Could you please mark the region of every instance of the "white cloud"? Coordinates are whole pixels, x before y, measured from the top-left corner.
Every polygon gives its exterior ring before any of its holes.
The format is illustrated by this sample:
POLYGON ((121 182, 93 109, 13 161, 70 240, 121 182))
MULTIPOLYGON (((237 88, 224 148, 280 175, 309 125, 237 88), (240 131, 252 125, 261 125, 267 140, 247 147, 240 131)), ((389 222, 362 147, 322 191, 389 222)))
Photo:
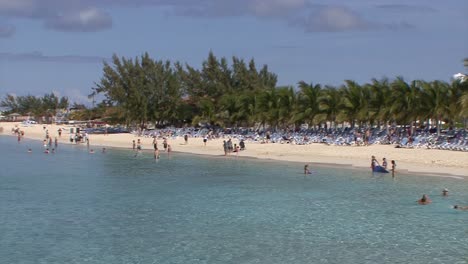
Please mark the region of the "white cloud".
MULTIPOLYGON (((47 27, 52 29, 61 31, 86 32, 105 30, 112 26, 112 19, 108 14, 85 0, 0 0, 0 16, 26 18, 38 20, 44 22, 47 27)), ((101 1, 95 1, 96 5, 101 1)))
MULTIPOLYGON (((172 10, 172 14, 183 16, 202 17, 250 16, 262 19, 275 19, 290 23, 294 20, 294 24, 303 27, 307 32, 328 31, 366 30, 373 24, 365 20, 356 12, 341 6, 340 1, 331 1, 338 6, 329 6, 322 4, 325 0, 0 0, 0 16, 15 17, 24 17, 43 21, 47 28, 60 31, 83 32, 90 32, 106 30, 112 27, 112 17, 104 11, 114 7, 128 8, 133 7, 159 7, 172 10)), ((395 8, 395 6, 387 5, 382 8, 395 8)), ((403 4, 396 8, 407 8, 403 4)), ((373 3, 367 3, 369 7, 373 3)), ((386 30, 386 27, 379 27, 386 30)))
POLYGON ((349 9, 342 7, 327 7, 322 9, 316 13, 312 12, 306 20, 305 27, 308 32, 325 31, 338 32, 341 31, 364 30, 370 28, 370 23, 361 18, 358 14, 349 9))
POLYGON ((70 12, 59 15, 49 19, 46 22, 46 27, 61 31, 84 32, 100 31, 112 27, 112 20, 110 16, 106 13, 95 8, 89 8, 81 10, 74 12, 70 12))

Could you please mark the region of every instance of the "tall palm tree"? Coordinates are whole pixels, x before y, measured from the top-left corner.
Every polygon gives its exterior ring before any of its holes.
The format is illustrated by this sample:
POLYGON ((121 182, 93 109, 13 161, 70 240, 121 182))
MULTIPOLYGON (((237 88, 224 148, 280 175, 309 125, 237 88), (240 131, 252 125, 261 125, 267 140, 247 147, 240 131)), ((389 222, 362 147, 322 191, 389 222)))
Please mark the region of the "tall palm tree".
POLYGON ((365 122, 369 121, 370 89, 366 86, 361 86, 354 81, 350 80, 345 80, 345 85, 341 88, 343 95, 343 107, 344 113, 353 128, 355 125, 355 121, 361 122, 365 122))
POLYGON ((292 124, 296 125, 294 118, 297 112, 297 96, 292 87, 279 87, 277 92, 278 96, 279 117, 279 121, 283 128, 287 126, 292 124))
POLYGON ((276 89, 272 88, 264 91, 260 93, 259 98, 259 118, 262 125, 268 124, 269 125, 276 129, 280 118, 278 100, 278 94, 276 89))
POLYGON ((370 110, 374 113, 374 117, 379 123, 382 122, 384 123, 387 130, 388 130, 388 124, 391 118, 391 107, 393 103, 392 98, 392 92, 390 88, 389 79, 385 78, 378 80, 374 78, 369 85, 371 92, 371 103, 370 110))
POLYGON ((314 124, 314 119, 316 115, 320 112, 319 102, 319 98, 322 92, 322 88, 320 84, 314 84, 312 83, 308 84, 303 81, 299 81, 298 85, 300 89, 298 96, 299 104, 299 111, 297 114, 295 119, 298 121, 303 121, 309 124, 309 125, 314 124))
POLYGON ((331 126, 335 128, 337 117, 342 110, 342 96, 341 92, 334 87, 330 86, 326 86, 322 94, 319 98, 319 105, 320 109, 326 117, 326 120, 331 122, 331 126))
POLYGON ((392 99, 393 103, 391 107, 391 113, 394 120, 401 124, 409 124, 411 128, 411 133, 415 132, 414 131, 414 122, 423 117, 423 111, 421 97, 420 81, 413 81, 409 84, 401 77, 397 77, 391 84, 393 94, 392 99))
POLYGON ((440 122, 443 118, 447 116, 449 106, 448 93, 448 85, 446 82, 438 81, 434 81, 430 82, 423 82, 422 85, 423 88, 422 93, 422 99, 423 105, 427 112, 427 116, 432 119, 436 121, 437 130, 437 134, 440 135, 440 122))

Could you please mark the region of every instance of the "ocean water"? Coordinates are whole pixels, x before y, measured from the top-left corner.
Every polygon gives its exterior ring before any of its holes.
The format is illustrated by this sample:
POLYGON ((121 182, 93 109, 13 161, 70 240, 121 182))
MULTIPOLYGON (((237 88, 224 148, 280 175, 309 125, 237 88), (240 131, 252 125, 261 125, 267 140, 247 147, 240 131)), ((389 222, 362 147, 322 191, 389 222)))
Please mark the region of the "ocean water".
POLYGON ((468 204, 468 181, 454 178, 422 177, 398 174, 395 180, 388 175, 373 175, 367 171, 315 167, 311 164, 313 174, 303 177, 302 164, 219 157, 205 157, 174 153, 169 156, 163 152, 159 161, 154 161, 151 152, 135 157, 130 150, 109 149, 107 153, 89 154, 84 146, 59 146, 56 154, 42 154, 42 142, 26 140, 18 144, 14 137, 0 136, 0 263, 113 263, 320 263, 468 263, 468 212, 451 209, 454 204, 468 204), (424 193, 428 194, 434 203, 426 206, 417 205, 416 200, 424 193), (444 187, 450 190, 449 197, 441 197, 440 192, 444 187))

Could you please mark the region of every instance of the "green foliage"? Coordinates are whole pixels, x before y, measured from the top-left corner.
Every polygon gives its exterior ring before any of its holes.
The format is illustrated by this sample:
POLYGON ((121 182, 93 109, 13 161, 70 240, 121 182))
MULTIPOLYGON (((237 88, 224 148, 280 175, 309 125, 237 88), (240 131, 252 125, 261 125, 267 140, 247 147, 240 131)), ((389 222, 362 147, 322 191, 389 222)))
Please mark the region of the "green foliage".
POLYGON ((50 94, 46 94, 42 97, 38 97, 30 95, 22 96, 16 96, 9 94, 6 95, 4 99, 0 102, 0 106, 8 108, 8 113, 18 113, 22 115, 29 115, 35 117, 41 117, 46 116, 50 117, 56 114, 57 110, 62 109, 66 109, 68 106, 68 98, 64 97, 58 98, 55 94, 51 93, 50 94))
MULTIPOLYGON (((294 128, 301 124, 334 126, 341 121, 351 124, 368 125, 396 123, 402 125, 413 124, 431 119, 437 123, 444 121, 453 125, 468 117, 468 82, 455 81, 451 83, 436 81, 427 82, 417 80, 406 82, 401 76, 391 80, 384 78, 379 80, 373 79, 368 83, 360 84, 352 80, 347 80, 339 87, 328 86, 300 81, 297 88, 289 86, 277 87, 277 75, 269 71, 267 64, 257 69, 257 64, 253 58, 247 63, 242 59, 233 56, 230 61, 225 58, 217 58, 211 51, 199 68, 180 63, 153 59, 147 53, 133 59, 119 57, 114 55, 111 63, 104 63, 102 77, 95 85, 90 96, 101 94, 105 99, 92 109, 83 108, 75 114, 75 118, 84 120, 98 118, 111 122, 143 127, 149 124, 157 126, 193 124, 205 123, 230 127, 243 126, 251 127, 261 125, 273 128, 294 128)), ((57 109, 66 108, 70 104, 67 97, 59 98, 51 93, 41 97, 8 95, 0 102, 0 106, 7 107, 12 112, 42 116, 53 115, 57 109)), ((77 109, 81 106, 74 104, 73 108, 77 109)))
MULTIPOLYGON (((134 59, 119 58, 114 54, 112 64, 104 63, 103 76, 93 89, 93 94, 101 93, 105 96, 107 105, 117 107, 121 112, 121 119, 128 124, 143 126, 150 122, 156 125, 174 125, 207 123, 225 126, 254 126, 258 124, 275 128, 280 127, 292 127, 305 123, 310 125, 327 124, 335 126, 337 122, 347 122, 352 125, 367 125, 397 123, 404 125, 427 119, 442 120, 453 124, 467 116, 466 84, 456 83, 412 81, 408 83, 401 76, 391 81, 386 78, 380 80, 372 79, 370 83, 360 84, 352 80, 347 80, 338 88, 330 86, 323 87, 319 84, 299 82, 297 91, 294 87, 277 87, 277 76, 269 71, 266 64, 259 71, 253 58, 247 63, 242 59, 233 56, 230 66, 226 58, 217 58, 211 51, 199 69, 179 62, 159 61, 150 58, 148 54, 134 59)), ((5 104, 13 104, 9 100, 5 100, 5 104)))

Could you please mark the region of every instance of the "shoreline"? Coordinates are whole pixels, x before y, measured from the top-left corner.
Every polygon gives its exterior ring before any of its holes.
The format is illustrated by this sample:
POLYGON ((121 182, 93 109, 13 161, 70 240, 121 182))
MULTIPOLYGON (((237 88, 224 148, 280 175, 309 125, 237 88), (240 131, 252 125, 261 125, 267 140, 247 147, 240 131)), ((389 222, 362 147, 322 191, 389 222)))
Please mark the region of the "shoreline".
MULTIPOLYGON (((227 158, 253 158, 261 160, 284 161, 302 164, 309 163, 313 166, 324 167, 346 167, 359 170, 368 170, 371 156, 375 155, 380 162, 384 156, 389 160, 396 160, 397 166, 396 175, 414 175, 444 177, 460 179, 468 179, 468 156, 466 152, 431 149, 415 149, 395 148, 389 145, 351 146, 331 146, 318 143, 306 145, 296 145, 276 143, 261 144, 247 141, 245 150, 239 152, 239 154, 231 153, 227 158)), ((186 145, 182 137, 168 139, 174 153, 175 152, 216 157, 224 157, 223 145, 223 138, 208 140, 207 145, 203 144, 202 138, 190 137, 186 145)), ((99 148, 115 148, 132 150, 132 140, 141 139, 143 150, 153 152, 152 138, 146 137, 138 137, 130 133, 105 135, 99 134, 90 134, 90 147, 99 148)), ((45 138, 45 132, 42 125, 23 127, 18 123, 0 122, 0 126, 3 130, 0 135, 14 136, 10 130, 16 126, 25 132, 24 138, 41 141, 45 138)), ((58 138, 59 144, 74 144, 69 142, 69 129, 74 126, 59 125, 45 125, 52 139, 56 137, 58 127, 63 129, 62 137, 58 138)), ((158 144, 161 156, 165 153, 162 148, 162 140, 158 138, 158 144)), ((233 139, 233 143, 238 143, 238 139, 233 139)))

